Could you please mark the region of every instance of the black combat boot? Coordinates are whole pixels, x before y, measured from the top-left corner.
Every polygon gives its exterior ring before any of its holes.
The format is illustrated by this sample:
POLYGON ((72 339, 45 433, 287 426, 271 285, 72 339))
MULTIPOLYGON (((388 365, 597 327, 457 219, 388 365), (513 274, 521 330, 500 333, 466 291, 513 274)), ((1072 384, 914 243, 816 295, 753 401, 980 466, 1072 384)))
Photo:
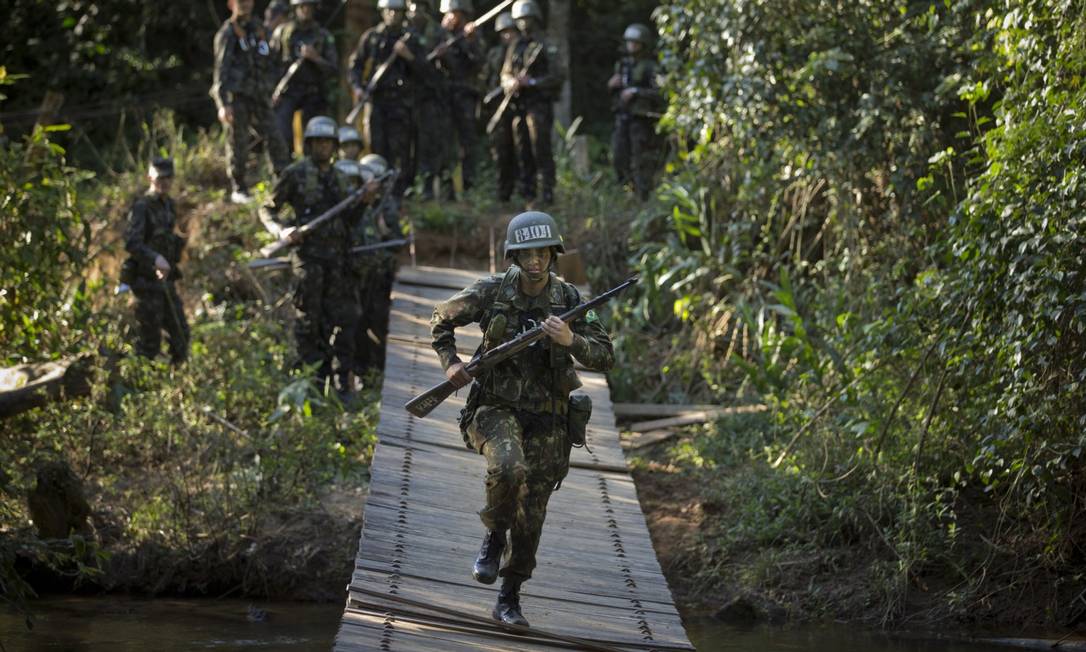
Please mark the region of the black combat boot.
POLYGON ((501 555, 506 543, 504 531, 488 530, 485 536, 477 558, 473 567, 473 576, 479 582, 485 584, 493 584, 498 576, 501 555))
POLYGON ((496 604, 492 612, 492 617, 496 620, 512 625, 529 626, 528 622, 522 614, 519 599, 519 591, 522 581, 518 579, 513 579, 506 577, 503 582, 496 604))

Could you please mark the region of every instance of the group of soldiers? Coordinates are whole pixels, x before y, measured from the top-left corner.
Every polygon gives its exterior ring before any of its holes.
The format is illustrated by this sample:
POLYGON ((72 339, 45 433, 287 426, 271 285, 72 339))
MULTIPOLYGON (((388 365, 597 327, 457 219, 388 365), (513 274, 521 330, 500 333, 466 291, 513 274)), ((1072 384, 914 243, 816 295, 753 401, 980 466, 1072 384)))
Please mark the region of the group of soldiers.
MULTIPOLYGON (((527 200, 554 201, 555 168, 551 144, 555 100, 563 80, 555 49, 542 37, 543 15, 535 0, 518 0, 494 22, 500 43, 486 51, 467 0, 442 0, 439 24, 428 0, 378 0, 382 23, 364 33, 350 59, 348 77, 356 108, 363 114, 363 133, 328 116, 327 87, 337 75, 335 40, 315 19, 316 0, 291 0, 293 15, 274 2, 262 22, 252 15, 254 0, 227 0, 232 14, 215 37, 214 99, 225 131, 233 202, 250 203, 246 161, 254 134, 261 138, 275 184, 258 216, 271 235, 292 250, 296 345, 299 361, 323 385, 349 395, 355 377, 383 365, 391 284, 396 270, 393 247, 404 242, 400 219, 401 201, 416 174, 422 177, 423 197, 452 190, 448 143, 452 135, 464 188, 476 183, 478 117, 487 117, 487 132, 498 171, 498 200, 508 201, 515 190, 527 200), (299 110, 304 117, 303 156, 292 162, 293 116, 299 110)), ((580 385, 572 360, 605 372, 615 360, 608 336, 594 312, 568 323, 555 316, 580 303, 578 291, 553 273, 564 243, 552 216, 530 210, 511 219, 504 248, 509 271, 480 281, 435 308, 432 326, 434 345, 450 383, 473 386, 460 425, 468 446, 487 458, 486 505, 480 513, 486 532, 472 572, 485 585, 504 579, 492 617, 509 624, 527 625, 520 606, 520 587, 532 574, 549 497, 568 472, 573 414, 571 392, 580 385), (456 354, 454 331, 477 322, 486 335, 480 351, 499 346, 536 324, 542 326, 546 339, 489 372, 474 376, 456 354)), ((187 355, 189 330, 175 284, 184 241, 175 234, 177 215, 170 193, 174 171, 172 160, 158 157, 150 163, 148 192, 134 201, 124 241, 130 255, 121 276, 135 294, 139 355, 157 357, 165 331, 172 362, 181 363, 187 355)), ((616 174, 644 198, 651 190, 660 96, 649 28, 634 24, 624 32, 625 51, 606 87, 614 96, 616 118, 613 144, 616 174)))

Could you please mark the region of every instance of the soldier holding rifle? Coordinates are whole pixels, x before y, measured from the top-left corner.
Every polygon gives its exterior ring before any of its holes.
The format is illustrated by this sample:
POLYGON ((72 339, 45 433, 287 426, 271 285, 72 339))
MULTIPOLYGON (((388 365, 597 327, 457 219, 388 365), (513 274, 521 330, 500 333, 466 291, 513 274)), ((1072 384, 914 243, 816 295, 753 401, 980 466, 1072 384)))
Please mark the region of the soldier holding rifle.
POLYGON ((354 357, 354 330, 359 320, 359 308, 355 295, 346 281, 344 265, 348 255, 349 237, 353 222, 358 216, 352 197, 362 202, 372 198, 373 188, 361 193, 353 193, 349 179, 333 167, 332 160, 337 144, 337 124, 330 118, 318 115, 307 124, 304 133, 305 157, 285 169, 276 184, 270 201, 261 211, 261 220, 272 235, 296 246, 294 304, 297 314, 294 329, 300 363, 316 367, 316 381, 322 386, 334 372, 340 393, 349 392, 351 367, 354 357), (284 219, 282 212, 288 205, 292 211, 292 219, 284 219), (319 223, 319 228, 308 228, 319 223))
MULTIPOLYGON (((516 216, 509 224, 504 255, 514 263, 506 273, 481 280, 436 307, 431 322, 434 347, 452 386, 472 385, 459 425, 468 446, 486 457, 485 506, 479 514, 487 531, 472 573, 479 582, 491 585, 499 575, 504 578, 492 616, 505 623, 527 625, 520 606, 520 585, 532 576, 549 497, 568 473, 571 445, 583 442, 588 415, 584 407, 585 395, 570 395, 582 385, 573 367, 573 359, 594 370, 607 371, 615 361, 610 339, 594 310, 588 310, 568 322, 557 316, 581 305, 578 290, 552 273, 558 253, 565 250, 554 219, 545 213, 529 212, 516 216), (457 356, 455 329, 478 322, 485 335, 481 350, 467 366, 457 356), (483 370, 477 363, 489 351, 493 352, 526 332, 540 335, 517 354, 483 370), (498 570, 503 551, 509 545, 506 564, 498 570)), ((407 407, 415 414, 421 414, 411 402, 407 407)))
POLYGON ((296 111, 301 110, 303 123, 308 125, 312 117, 328 114, 328 92, 338 73, 337 54, 334 39, 331 33, 317 22, 315 17, 318 0, 290 0, 295 13, 293 19, 279 26, 272 36, 271 48, 275 58, 283 68, 282 76, 272 95, 272 101, 280 131, 289 149, 293 141, 293 116, 296 111))

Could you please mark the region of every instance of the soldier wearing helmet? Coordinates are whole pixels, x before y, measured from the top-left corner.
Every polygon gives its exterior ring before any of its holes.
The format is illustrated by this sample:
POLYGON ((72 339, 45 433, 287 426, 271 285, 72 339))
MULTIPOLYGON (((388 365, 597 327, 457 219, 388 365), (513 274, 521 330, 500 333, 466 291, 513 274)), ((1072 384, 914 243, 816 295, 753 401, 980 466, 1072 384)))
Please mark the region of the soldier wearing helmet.
POLYGON ((338 74, 338 56, 333 35, 318 23, 315 18, 318 0, 290 0, 295 16, 275 29, 270 43, 274 58, 280 67, 280 84, 285 79, 293 63, 300 61, 300 65, 288 79, 284 91, 275 101, 276 118, 284 141, 289 145, 294 142, 293 133, 293 118, 295 111, 302 111, 303 124, 308 124, 313 116, 327 115, 329 111, 329 94, 338 74))
POLYGON ((349 234, 358 213, 348 210, 310 233, 303 239, 297 238, 297 229, 332 208, 351 192, 350 180, 334 167, 332 161, 338 141, 336 121, 328 117, 318 115, 308 122, 304 130, 305 156, 286 168, 277 180, 268 203, 261 209, 261 218, 267 229, 277 238, 286 238, 296 245, 294 303, 297 315, 294 331, 300 364, 316 367, 316 380, 321 386, 334 375, 341 393, 349 391, 351 365, 354 354, 354 332, 360 317, 360 310, 354 293, 344 281, 349 234))
POLYGON ((470 0, 442 0, 440 7, 443 15, 441 26, 444 30, 445 38, 431 52, 438 70, 443 74, 448 92, 448 113, 456 141, 448 143, 460 163, 464 189, 468 190, 474 185, 477 163, 477 133, 476 110, 479 100, 477 78, 484 61, 484 53, 474 25, 469 19, 473 9, 470 0))
POLYGON ((363 148, 363 143, 362 138, 355 126, 345 125, 339 127, 338 134, 338 140, 340 155, 341 159, 349 159, 357 161, 363 148))
MULTIPOLYGON (((535 169, 530 147, 521 148, 519 160, 513 132, 513 113, 507 110, 489 136, 491 155, 498 172, 497 195, 498 202, 507 202, 511 199, 515 182, 519 180, 521 195, 528 197, 529 180, 534 185, 535 169)), ((483 114, 488 121, 502 102, 501 73, 508 49, 520 37, 511 13, 501 13, 495 20, 495 29, 500 41, 488 51, 482 75, 483 85, 487 92, 483 99, 483 114)), ((526 124, 521 123, 520 142, 530 142, 526 124)))
POLYGON ((349 60, 349 80, 356 104, 364 100, 369 102, 363 133, 371 151, 379 154, 403 172, 394 189, 397 203, 411 182, 410 176, 413 167, 411 159, 416 89, 419 80, 427 74, 429 66, 417 40, 416 34, 405 25, 407 6, 406 0, 378 0, 378 6, 383 22, 362 34, 349 60), (366 96, 366 90, 377 71, 391 58, 391 63, 378 81, 370 96, 366 96))
MULTIPOLYGON (((502 70, 502 85, 507 93, 512 93, 513 132, 518 150, 528 149, 539 173, 543 204, 552 204, 556 176, 551 140, 554 117, 554 103, 560 92, 564 77, 559 61, 557 48, 545 41, 542 32, 542 13, 535 0, 517 0, 512 6, 512 16, 520 33, 518 40, 509 48, 502 70), (527 133, 528 139, 519 137, 523 132, 527 133)), ((527 181, 525 190, 529 197, 535 194, 535 176, 527 181)), ((524 159, 528 152, 523 152, 518 158, 524 159)))
POLYGON ((129 212, 124 239, 125 248, 129 255, 122 268, 121 281, 130 287, 135 298, 136 338, 135 350, 139 355, 149 358, 156 358, 161 351, 161 334, 166 331, 171 363, 180 364, 188 357, 189 330, 175 283, 181 276, 178 266, 185 241, 174 232, 177 221, 175 205, 169 195, 174 179, 174 162, 167 158, 157 158, 152 161, 148 171, 150 186, 146 193, 135 200, 129 212))
MULTIPOLYGON (((434 199, 435 185, 439 182, 446 195, 451 197, 453 191, 449 135, 452 129, 451 117, 448 109, 449 97, 449 88, 446 80, 431 61, 416 87, 416 127, 413 136, 416 172, 422 179, 422 200, 434 199)), ((415 33, 420 50, 427 54, 447 39, 447 34, 440 24, 434 12, 433 0, 415 0, 409 3, 408 20, 415 33)))
POLYGON ((520 585, 532 576, 549 496, 568 473, 570 446, 566 425, 571 392, 582 385, 572 365, 575 359, 592 370, 607 371, 614 363, 611 341, 594 311, 568 325, 555 316, 581 303, 577 289, 553 273, 556 255, 564 247, 554 218, 542 212, 528 212, 515 216, 508 226, 504 255, 513 262, 506 273, 485 278, 436 306, 431 322, 433 344, 448 379, 459 386, 472 383, 465 409, 461 412, 460 427, 467 445, 486 457, 485 506, 479 513, 486 532, 472 572, 477 581, 490 585, 500 576, 504 579, 492 616, 505 623, 528 625, 520 606, 520 585), (541 324, 548 338, 472 381, 457 353, 455 330, 478 322, 485 335, 480 352, 503 344, 530 327, 541 324))
POLYGON ((274 67, 264 27, 252 14, 253 0, 229 0, 228 5, 233 15, 223 23, 214 40, 214 56, 213 83, 211 94, 217 106, 219 119, 226 132, 226 158, 232 185, 231 200, 236 203, 247 203, 250 199, 246 174, 246 159, 253 130, 265 136, 269 167, 277 174, 291 162, 287 146, 278 129, 269 99, 274 85, 274 67))
POLYGON ((612 94, 615 123, 612 139, 613 163, 619 183, 631 183, 638 197, 645 201, 651 193, 659 146, 656 128, 657 119, 662 108, 662 98, 657 81, 658 69, 652 50, 653 34, 647 26, 633 23, 623 33, 625 56, 616 63, 614 73, 607 85, 612 94))

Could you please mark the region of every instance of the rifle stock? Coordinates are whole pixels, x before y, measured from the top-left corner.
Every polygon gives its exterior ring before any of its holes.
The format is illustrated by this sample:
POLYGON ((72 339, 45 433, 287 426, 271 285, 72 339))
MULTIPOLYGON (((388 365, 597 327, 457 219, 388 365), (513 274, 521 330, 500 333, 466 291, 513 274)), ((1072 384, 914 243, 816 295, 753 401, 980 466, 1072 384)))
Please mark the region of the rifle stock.
MULTIPOLYGON (((294 235, 302 238, 336 216, 356 202, 364 193, 364 187, 354 191, 334 206, 315 218, 295 230, 294 235)), ((281 237, 277 240, 259 249, 262 257, 269 258, 294 244, 289 238, 281 237)))
MULTIPOLYGON (((511 358, 546 336, 540 325, 513 339, 472 359, 465 367, 465 371, 474 378, 498 364, 511 358)), ((437 385, 407 402, 404 407, 410 414, 422 419, 428 415, 458 389, 449 379, 437 385)), ((569 323, 579 318, 595 307, 604 303, 639 281, 639 277, 634 276, 608 291, 587 302, 581 304, 558 316, 562 321, 569 323)))

